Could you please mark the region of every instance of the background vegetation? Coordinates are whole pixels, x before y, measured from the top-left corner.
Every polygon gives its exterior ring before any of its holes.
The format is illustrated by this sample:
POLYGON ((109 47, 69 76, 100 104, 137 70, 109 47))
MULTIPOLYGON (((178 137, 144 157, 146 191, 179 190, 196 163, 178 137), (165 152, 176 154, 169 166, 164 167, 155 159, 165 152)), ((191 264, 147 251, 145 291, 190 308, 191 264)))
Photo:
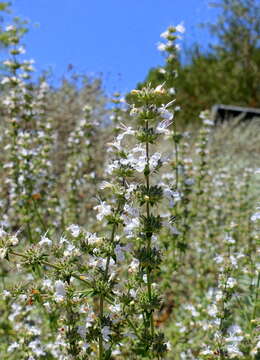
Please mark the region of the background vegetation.
POLYGON ((184 30, 182 25, 172 26, 162 35, 167 42, 160 45, 165 57, 165 66, 150 70, 144 82, 124 98, 118 92, 110 98, 102 89, 102 80, 72 72, 56 86, 49 86, 50 79, 46 72, 33 81, 33 63, 24 59, 24 36, 27 30, 27 24, 16 18, 12 24, 5 24, 9 5, 1 1, 0 8, 3 14, 0 38, 4 60, 1 69, 0 102, 0 225, 0 358, 11 360, 76 360, 167 359, 172 360, 233 359, 260 360, 259 309, 259 165, 260 143, 259 118, 243 123, 238 117, 216 127, 207 109, 216 103, 221 103, 260 107, 260 3, 256 0, 219 0, 219 20, 209 28, 217 38, 216 45, 201 53, 199 43, 189 50, 188 61, 181 63, 177 45, 184 30))
POLYGON ((209 45, 207 52, 201 51, 201 44, 194 44, 192 48, 188 49, 185 62, 180 62, 180 59, 173 63, 168 63, 163 67, 156 67, 150 70, 144 82, 138 84, 139 89, 145 84, 150 83, 154 86, 166 81, 169 88, 177 88, 177 100, 182 109, 179 120, 184 126, 188 123, 196 123, 201 109, 209 109, 215 104, 226 104, 253 107, 259 107, 260 101, 260 28, 260 7, 259 2, 252 0, 217 1, 210 4, 220 9, 216 24, 204 24, 204 27, 209 29, 217 46, 209 45))

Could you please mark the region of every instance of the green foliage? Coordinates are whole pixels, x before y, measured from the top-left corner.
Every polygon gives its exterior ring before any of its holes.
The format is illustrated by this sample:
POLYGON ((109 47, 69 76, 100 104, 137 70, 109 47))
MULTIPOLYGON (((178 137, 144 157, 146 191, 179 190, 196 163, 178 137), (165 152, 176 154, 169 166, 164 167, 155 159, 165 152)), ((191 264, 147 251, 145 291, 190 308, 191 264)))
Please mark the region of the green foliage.
POLYGON ((0 11, 8 11, 9 8, 11 4, 9 3, 11 2, 0 2, 0 11))
MULTIPOLYGON (((187 91, 194 82, 196 92, 201 85, 188 67, 207 65, 201 77, 209 93, 214 88, 207 76, 218 67, 221 76, 226 73, 222 61, 228 54, 226 50, 216 49, 214 54, 195 57, 192 64, 184 68, 177 60, 176 32, 183 32, 183 25, 171 26, 164 35, 169 42, 160 46, 169 52, 164 71, 153 70, 154 82, 163 74, 159 84, 132 91, 129 98, 131 104, 126 112, 119 94, 115 94, 113 100, 115 108, 106 111, 106 100, 99 80, 73 74, 55 88, 48 85, 48 77, 43 75, 37 84, 31 78, 32 62, 21 60, 19 55, 24 52, 21 27, 17 23, 5 30, 8 40, 9 59, 5 61, 1 82, 1 126, 0 183, 0 353, 3 360, 52 360, 56 359, 85 360, 91 359, 108 360, 141 359, 258 360, 260 352, 259 333, 259 291, 260 281, 258 255, 259 229, 259 164, 260 142, 259 119, 246 123, 239 123, 239 119, 215 127, 208 112, 201 113, 202 126, 197 132, 191 123, 189 131, 180 132, 181 115, 173 121, 174 102, 172 86, 182 78, 187 91), (112 127, 104 127, 105 121, 112 112, 112 127), (175 80, 176 66, 181 76, 175 80)), ((191 102, 190 95, 185 98, 195 112, 200 104, 191 102)), ((242 10, 231 8, 236 17, 245 14, 242 10)))
MULTIPOLYGON (((154 68, 150 70, 144 82, 138 84, 138 89, 150 82, 154 87, 166 80, 167 88, 177 88, 177 102, 183 110, 178 116, 178 123, 184 126, 190 123, 198 123, 198 113, 203 109, 208 109, 216 103, 220 103, 244 106, 256 107, 260 106, 260 24, 260 3, 256 0, 221 0, 213 6, 219 7, 219 15, 214 25, 207 25, 216 39, 217 46, 211 46, 207 52, 201 52, 199 43, 187 52, 188 61, 181 63, 177 58, 174 64, 167 62, 164 67, 154 68)), ((131 100, 131 93, 127 98, 131 100)))

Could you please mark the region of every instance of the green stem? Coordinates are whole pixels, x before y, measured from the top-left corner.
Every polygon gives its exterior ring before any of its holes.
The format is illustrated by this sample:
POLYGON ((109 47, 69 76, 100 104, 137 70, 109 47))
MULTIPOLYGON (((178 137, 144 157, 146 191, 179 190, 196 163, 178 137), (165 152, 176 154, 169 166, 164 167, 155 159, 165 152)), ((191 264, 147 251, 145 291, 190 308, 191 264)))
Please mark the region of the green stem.
MULTIPOLYGON (((111 256, 109 255, 107 258, 105 270, 105 280, 107 280, 109 268, 111 256)), ((112 232, 111 233, 110 244, 113 244, 114 240, 115 233, 117 225, 118 224, 113 224, 112 232)), ((116 213, 117 214, 119 210, 119 205, 116 213)))
MULTIPOLYGON (((102 322, 104 310, 104 295, 100 293, 99 315, 100 326, 99 345, 99 360, 102 360, 103 358, 103 340, 101 331, 102 327, 102 322)), ((107 281, 108 277, 111 255, 108 255, 106 262, 105 272, 104 276, 104 280, 107 281)), ((114 240, 116 229, 118 225, 117 223, 114 223, 112 229, 111 236, 109 242, 111 244, 115 243, 114 242, 114 240)), ((118 214, 121 208, 121 202, 119 201, 116 212, 116 216, 118 214)))
POLYGON ((30 223, 31 222, 27 221, 26 225, 29 239, 31 244, 33 243, 32 235, 31 230, 30 223))
POLYGON ((135 334, 141 342, 142 341, 143 341, 142 337, 140 336, 136 328, 129 318, 128 318, 126 314, 126 320, 130 327, 131 327, 135 334))
POLYGON ((43 220, 38 210, 35 200, 33 198, 34 209, 37 216, 39 220, 39 221, 41 224, 44 231, 45 232, 47 232, 47 229, 43 220))
MULTIPOLYGON (((99 312, 100 324, 100 330, 102 329, 102 323, 104 307, 104 297, 102 293, 100 296, 99 312)), ((103 358, 103 340, 101 331, 100 331, 99 340, 99 360, 102 360, 103 358)))
MULTIPOLYGON (((175 155, 175 179, 176 177, 175 181, 176 191, 178 188, 179 176, 178 167, 178 163, 179 159, 178 154, 178 144, 175 138, 174 139, 175 155)), ((174 135, 176 135, 177 134, 176 129, 176 125, 174 121, 174 135)))
POLYGON ((252 319, 253 321, 256 317, 257 306, 258 304, 257 305, 258 301, 258 295, 259 291, 258 291, 260 283, 260 272, 258 272, 258 275, 256 287, 255 298, 253 311, 252 315, 252 319))
MULTIPOLYGON (((150 190, 150 186, 149 171, 150 173, 149 162, 150 158, 149 157, 149 144, 150 143, 146 142, 146 167, 147 175, 145 175, 147 194, 149 194, 150 190)), ((147 276, 147 287, 148 295, 150 303, 151 303, 152 298, 151 281, 151 270, 149 265, 148 264, 146 268, 147 276)), ((153 310, 149 313, 149 317, 151 332, 151 336, 154 337, 154 327, 153 310)), ((151 236, 150 233, 148 237, 147 235, 147 253, 150 254, 151 252, 151 236)), ((148 219, 150 216, 150 207, 149 200, 146 204, 146 213, 148 219)), ((146 128, 148 131, 148 120, 146 123, 146 128)))
MULTIPOLYGON (((55 269, 59 271, 61 270, 61 267, 57 265, 51 263, 47 261, 44 260, 40 262, 42 263, 42 264, 55 269)), ((77 274, 73 273, 71 273, 71 276, 80 281, 81 281, 90 286, 89 282, 81 276, 77 274)), ((29 257, 28 255, 16 252, 17 251, 10 250, 10 254, 21 257, 25 259, 28 259, 29 257)))

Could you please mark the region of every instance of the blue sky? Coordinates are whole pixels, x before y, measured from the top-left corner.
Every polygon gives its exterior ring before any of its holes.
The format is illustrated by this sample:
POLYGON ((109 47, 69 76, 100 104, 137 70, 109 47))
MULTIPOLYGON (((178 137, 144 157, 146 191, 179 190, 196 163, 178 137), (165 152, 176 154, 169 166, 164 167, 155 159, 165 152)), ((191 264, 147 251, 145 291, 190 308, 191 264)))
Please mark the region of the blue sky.
POLYGON ((176 25, 183 21, 187 30, 185 34, 182 46, 187 46, 196 40, 205 45, 211 42, 206 30, 198 29, 198 24, 202 22, 213 22, 217 12, 208 6, 208 0, 53 0, 13 0, 13 7, 14 14, 30 20, 30 30, 25 39, 28 57, 35 59, 37 70, 43 70, 51 67, 57 79, 65 74, 68 64, 73 64, 76 70, 91 75, 102 73, 105 90, 109 93, 116 91, 126 92, 134 88, 137 82, 143 80, 149 68, 163 63, 163 58, 157 50, 156 45, 160 40, 159 35, 171 24, 176 25))

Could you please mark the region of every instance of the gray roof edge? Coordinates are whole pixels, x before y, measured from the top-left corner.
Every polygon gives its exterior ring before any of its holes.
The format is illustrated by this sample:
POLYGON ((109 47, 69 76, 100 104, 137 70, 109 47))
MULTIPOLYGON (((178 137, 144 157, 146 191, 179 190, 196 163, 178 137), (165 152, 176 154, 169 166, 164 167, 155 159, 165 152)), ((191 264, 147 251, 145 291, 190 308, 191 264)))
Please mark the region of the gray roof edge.
POLYGON ((228 105, 220 104, 216 104, 212 106, 212 110, 214 113, 220 109, 227 110, 243 112, 252 112, 258 114, 260 114, 260 109, 258 108, 245 107, 237 106, 228 105))

